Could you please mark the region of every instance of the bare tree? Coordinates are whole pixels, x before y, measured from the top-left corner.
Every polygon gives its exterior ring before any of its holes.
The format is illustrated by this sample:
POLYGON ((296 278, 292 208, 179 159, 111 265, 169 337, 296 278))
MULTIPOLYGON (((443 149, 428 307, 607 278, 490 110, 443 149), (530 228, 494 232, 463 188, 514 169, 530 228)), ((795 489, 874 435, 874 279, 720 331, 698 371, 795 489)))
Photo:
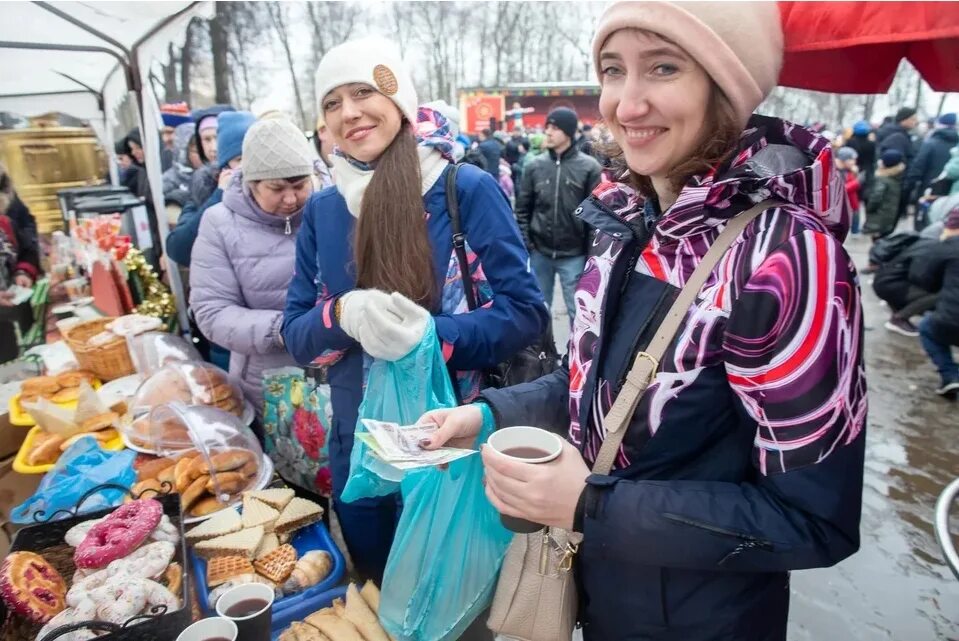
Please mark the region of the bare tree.
POLYGON ((183 47, 181 51, 180 60, 180 89, 182 99, 191 104, 192 96, 191 92, 192 70, 192 66, 194 58, 194 49, 196 45, 197 35, 199 28, 197 18, 188 23, 183 47))
POLYGON ((248 106, 256 97, 256 82, 251 82, 250 53, 261 45, 269 32, 263 31, 262 24, 266 18, 267 4, 254 2, 233 2, 228 4, 231 8, 231 29, 229 43, 229 53, 231 61, 231 76, 234 88, 238 96, 242 79, 243 94, 244 98, 242 102, 248 106))
POLYGON ((175 54, 172 42, 168 44, 167 61, 161 65, 163 93, 164 93, 163 100, 167 102, 180 100, 180 92, 177 85, 177 66, 178 58, 175 54))
POLYGON ((277 35, 286 57, 298 110, 300 118, 300 126, 304 128, 309 127, 308 122, 305 114, 294 61, 291 51, 287 26, 286 11, 287 4, 276 2, 268 2, 267 6, 277 35))
MULTIPOLYGON (((363 11, 362 7, 353 3, 341 2, 307 2, 307 16, 311 26, 312 53, 311 62, 311 70, 315 70, 324 54, 335 46, 349 39, 352 35, 358 20, 362 15, 363 11)), ((309 73, 310 95, 315 94, 315 73, 309 73)), ((316 100, 312 99, 311 103, 316 109, 316 100)))
POLYGON ((216 103, 230 103, 228 52, 229 43, 228 38, 230 19, 229 3, 217 2, 214 17, 210 22, 210 35, 213 60, 213 75, 216 103))

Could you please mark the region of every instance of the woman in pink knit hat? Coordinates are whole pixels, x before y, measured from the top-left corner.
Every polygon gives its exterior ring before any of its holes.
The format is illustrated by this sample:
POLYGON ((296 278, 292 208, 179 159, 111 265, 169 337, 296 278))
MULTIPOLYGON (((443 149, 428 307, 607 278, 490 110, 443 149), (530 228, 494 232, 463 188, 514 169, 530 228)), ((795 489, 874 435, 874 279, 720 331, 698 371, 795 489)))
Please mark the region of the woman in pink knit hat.
POLYGON ((610 153, 619 162, 616 182, 600 184, 578 213, 596 233, 576 295, 577 308, 566 368, 531 384, 484 392, 477 404, 426 415, 441 427, 430 446, 478 433, 481 426, 536 425, 565 437, 562 456, 546 464, 528 465, 484 448, 487 496, 502 514, 584 534, 575 562, 582 596, 578 614, 586 640, 779 641, 786 639, 790 570, 834 565, 858 549, 867 402, 862 353, 862 311, 855 267, 841 245, 851 216, 829 141, 797 125, 753 113, 776 84, 782 60, 782 35, 776 3, 620 2, 605 11, 594 40, 595 69, 602 87, 600 110, 616 143, 610 153), (746 212, 759 213, 734 238, 695 296, 622 433, 622 445, 608 449, 609 473, 591 473, 609 432, 613 402, 637 383, 636 375, 625 381, 638 352, 647 350, 671 304, 731 220, 746 212))

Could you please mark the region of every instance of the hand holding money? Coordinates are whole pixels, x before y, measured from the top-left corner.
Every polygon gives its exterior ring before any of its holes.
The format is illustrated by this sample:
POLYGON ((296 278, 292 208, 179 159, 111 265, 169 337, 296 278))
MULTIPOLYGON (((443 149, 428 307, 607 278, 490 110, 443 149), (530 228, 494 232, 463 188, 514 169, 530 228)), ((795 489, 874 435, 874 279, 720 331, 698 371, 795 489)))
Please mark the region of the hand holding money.
POLYGON ((394 423, 362 418, 362 423, 367 430, 365 434, 357 434, 357 438, 367 445, 377 456, 396 468, 403 470, 423 467, 444 465, 472 454, 476 454, 476 450, 445 447, 433 450, 424 450, 420 443, 428 442, 433 434, 439 429, 435 423, 423 423, 405 426, 394 423))

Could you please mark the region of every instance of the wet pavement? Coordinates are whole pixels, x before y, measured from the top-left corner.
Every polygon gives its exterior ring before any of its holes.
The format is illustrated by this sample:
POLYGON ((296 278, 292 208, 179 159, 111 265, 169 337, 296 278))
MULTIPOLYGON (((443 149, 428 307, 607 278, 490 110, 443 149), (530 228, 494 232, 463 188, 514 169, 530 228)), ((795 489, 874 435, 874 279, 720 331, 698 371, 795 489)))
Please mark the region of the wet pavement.
MULTIPOLYGON (((920 641, 959 640, 959 582, 944 563, 933 530, 935 501, 943 488, 959 474, 959 403, 944 401, 933 393, 939 379, 917 340, 891 333, 882 327, 889 313, 872 291, 869 276, 864 276, 865 350, 870 400, 860 552, 832 568, 793 572, 789 641, 920 641)), ((554 333, 563 352, 568 335, 568 321, 558 290, 554 310, 554 333)), ((869 241, 857 235, 845 243, 858 266, 865 267, 869 241)), ((954 541, 959 545, 959 501, 951 522, 954 541)))

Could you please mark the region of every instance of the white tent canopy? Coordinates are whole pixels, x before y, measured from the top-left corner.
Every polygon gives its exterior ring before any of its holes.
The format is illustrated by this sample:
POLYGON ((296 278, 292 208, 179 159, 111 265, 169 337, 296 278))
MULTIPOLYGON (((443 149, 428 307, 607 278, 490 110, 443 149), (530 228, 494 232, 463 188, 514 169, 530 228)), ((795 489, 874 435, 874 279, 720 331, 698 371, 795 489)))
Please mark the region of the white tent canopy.
MULTIPOLYGON (((148 80, 150 68, 154 61, 166 59, 168 44, 183 41, 190 20, 195 17, 212 18, 213 2, 18 2, 3 3, 0 27, 0 109, 29 116, 52 111, 61 111, 89 121, 112 154, 111 128, 115 120, 115 109, 129 92, 133 92, 138 109, 153 205, 158 214, 164 213, 158 137, 145 134, 160 127, 159 109, 148 80), (153 123, 144 129, 143 123, 153 123)), ((176 270, 170 270, 169 275, 178 304, 181 328, 187 327, 182 287, 176 270)), ((157 220, 164 252, 168 227, 165 215, 158 215, 157 220)), ((111 162, 111 176, 116 177, 111 162)))

